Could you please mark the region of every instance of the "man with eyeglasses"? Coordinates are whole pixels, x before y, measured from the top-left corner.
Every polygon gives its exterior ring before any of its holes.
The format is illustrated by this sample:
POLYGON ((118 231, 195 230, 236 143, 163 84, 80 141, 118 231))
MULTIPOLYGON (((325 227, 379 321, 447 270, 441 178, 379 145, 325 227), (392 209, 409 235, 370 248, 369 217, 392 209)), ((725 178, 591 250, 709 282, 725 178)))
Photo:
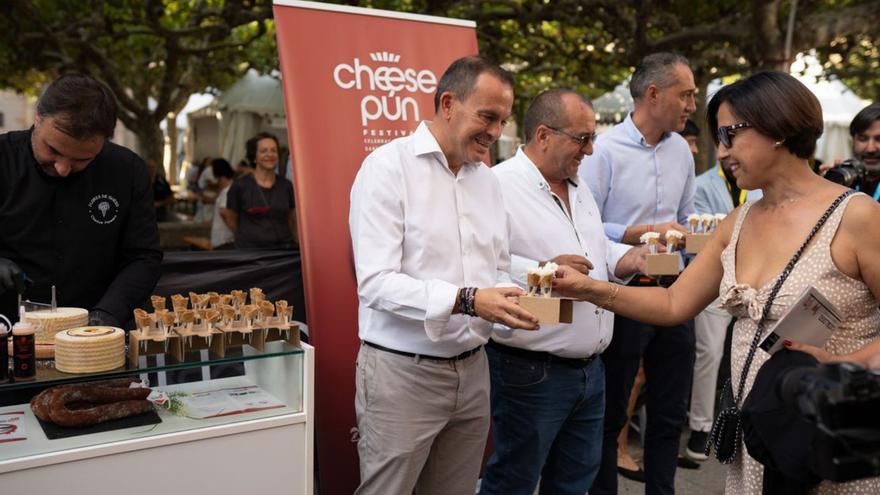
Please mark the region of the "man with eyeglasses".
MULTIPOLYGON (((600 463, 604 406, 604 366, 598 356, 608 345, 612 338, 613 314, 589 303, 574 304, 573 324, 545 325, 539 332, 517 332, 497 326, 487 349, 490 365, 494 451, 483 476, 480 494, 531 495, 540 480, 540 493, 584 493, 590 488, 600 463)), ((591 154, 595 127, 595 115, 591 103, 578 93, 565 89, 550 89, 534 98, 525 114, 524 125, 526 143, 512 158, 492 168, 501 185, 511 230, 511 277, 524 286, 526 272, 549 261, 572 267, 601 280, 632 275, 644 264, 644 249, 611 242, 604 235, 599 210, 587 186, 583 186, 576 173, 584 156, 591 154)))
POLYGON ((152 189, 146 165, 135 153, 111 142, 117 119, 117 99, 106 85, 86 75, 66 73, 47 87, 37 102, 33 128, 0 135, 0 313, 11 317, 17 314, 17 294, 34 301, 50 303, 53 285, 57 287, 57 304, 88 309, 90 324, 122 327, 131 317, 131 311, 146 300, 159 278, 162 253, 160 249, 152 189))
POLYGON ((537 329, 537 319, 510 299, 522 293, 517 287, 494 288, 500 281, 509 283, 509 235, 500 186, 489 168, 481 162, 512 111, 513 79, 507 72, 481 57, 465 57, 454 62, 441 77, 435 97, 435 116, 433 122, 422 122, 414 133, 381 146, 366 158, 352 186, 350 224, 359 296, 359 336, 362 341, 357 360, 355 405, 358 424, 361 484, 355 493, 379 495, 421 493, 474 494, 489 426, 489 370, 484 347, 496 322, 515 328, 537 329))
MULTIPOLYGON (((655 53, 644 58, 632 76, 630 90, 634 100, 634 111, 621 123, 597 139, 594 154, 585 158, 579 173, 592 191, 605 225, 605 232, 610 239, 628 244, 638 244, 640 235, 654 230, 663 236, 668 229, 683 231, 687 216, 694 212, 694 161, 686 141, 676 131, 683 129, 689 114, 695 111, 693 75, 685 58, 671 53, 655 53)), ((644 454, 646 494, 674 494, 674 482, 681 432, 685 423, 694 362, 694 331, 691 325, 660 327, 617 316, 614 325, 614 338, 602 356, 606 369, 606 405, 602 465, 590 491, 591 495, 617 493, 617 437, 626 421, 627 404, 640 359, 644 358, 648 415, 644 454)), ((640 276, 630 284, 649 285, 656 283, 640 276)))

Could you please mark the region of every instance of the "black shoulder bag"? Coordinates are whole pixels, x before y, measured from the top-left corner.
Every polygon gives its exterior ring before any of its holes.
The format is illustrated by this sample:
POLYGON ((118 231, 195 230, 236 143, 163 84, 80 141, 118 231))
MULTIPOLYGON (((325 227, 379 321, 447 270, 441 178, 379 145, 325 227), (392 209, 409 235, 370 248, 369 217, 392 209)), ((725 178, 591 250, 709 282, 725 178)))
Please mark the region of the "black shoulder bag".
POLYGON ((807 246, 840 204, 855 191, 850 190, 839 196, 828 208, 809 234, 806 239, 788 263, 774 285, 766 303, 756 329, 739 382, 739 393, 735 395, 730 377, 726 382, 721 396, 718 415, 714 420, 705 451, 707 456, 714 447, 716 457, 721 464, 729 464, 733 462, 742 443, 741 411, 738 405, 743 395, 745 385, 749 370, 761 338, 770 309, 779 291, 803 253, 807 246))

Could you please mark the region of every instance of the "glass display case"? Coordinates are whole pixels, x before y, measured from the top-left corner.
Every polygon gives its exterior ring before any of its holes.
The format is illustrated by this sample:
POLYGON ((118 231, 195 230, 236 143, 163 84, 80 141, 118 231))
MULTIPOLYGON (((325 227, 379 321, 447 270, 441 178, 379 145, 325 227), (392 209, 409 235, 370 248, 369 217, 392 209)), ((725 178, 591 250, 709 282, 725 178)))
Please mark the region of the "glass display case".
POLYGON ((141 357, 136 365, 107 372, 79 375, 62 373, 50 367, 39 367, 36 380, 0 384, 0 421, 17 418, 19 423, 0 430, 0 486, 12 493, 38 493, 56 489, 61 493, 119 493, 119 483, 128 483, 149 465, 151 474, 159 466, 163 477, 202 493, 312 493, 313 472, 313 348, 306 344, 293 345, 284 341, 267 342, 261 351, 245 344, 222 357, 210 357, 206 351, 185 362, 165 363, 166 355, 141 357), (53 439, 31 410, 27 400, 46 387, 121 377, 138 377, 176 401, 175 413, 157 408, 160 422, 53 439), (89 481, 80 487, 69 476, 89 481))

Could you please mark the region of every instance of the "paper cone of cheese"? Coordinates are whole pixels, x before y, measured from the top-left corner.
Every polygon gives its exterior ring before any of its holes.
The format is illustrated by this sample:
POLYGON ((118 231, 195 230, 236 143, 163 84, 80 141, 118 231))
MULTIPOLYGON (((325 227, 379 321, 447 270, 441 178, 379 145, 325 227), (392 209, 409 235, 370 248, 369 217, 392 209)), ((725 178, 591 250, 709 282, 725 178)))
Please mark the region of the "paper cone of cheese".
POLYGON ((57 370, 68 373, 92 373, 112 370, 123 366, 125 350, 124 345, 124 331, 117 327, 82 327, 66 330, 57 334, 55 341, 55 366, 57 370))
POLYGON ((136 324, 137 328, 143 332, 148 332, 152 324, 152 320, 147 312, 142 309, 138 308, 133 311, 136 324))
POLYGON ((204 312, 203 319, 211 324, 213 324, 220 320, 221 316, 221 311, 217 309, 209 309, 204 312))
POLYGON ((198 309, 198 306, 200 301, 199 294, 191 291, 188 294, 190 302, 191 302, 192 306, 194 309, 198 309))
POLYGON ((209 304, 213 307, 216 307, 220 302, 220 295, 216 292, 211 291, 207 293, 208 299, 209 304))
POLYGON ((176 319, 176 314, 166 311, 161 314, 161 319, 165 326, 169 329, 175 323, 176 319))
POLYGON ((151 298, 151 303, 153 307, 155 312, 166 309, 166 301, 165 297, 154 295, 151 298))
POLYGON ((540 276, 539 269, 529 269, 526 274, 527 282, 528 294, 533 296, 538 294, 540 289, 540 276))
POLYGON ((714 214, 701 214, 701 222, 703 229, 704 233, 709 233, 711 230, 715 220, 714 214))
POLYGON ((259 310, 261 316, 264 321, 273 316, 275 310, 275 306, 270 301, 262 300, 258 305, 259 310))
POLYGON ((221 305, 220 310, 224 326, 230 326, 235 319, 236 311, 234 307, 230 305, 221 305))
POLYGON ((700 214, 690 214, 687 218, 688 225, 690 234, 696 233, 696 232, 701 220, 700 214))
POLYGON ((648 245, 649 253, 652 254, 657 254, 659 244, 660 244, 660 232, 646 232, 640 236, 640 242, 648 245))
POLYGON ((59 307, 54 310, 42 310, 26 312, 23 319, 34 326, 35 332, 35 344, 52 344, 57 333, 68 329, 88 325, 88 311, 82 308, 64 307, 59 307))
POLYGON ((246 303, 247 295, 244 291, 238 290, 232 290, 231 293, 233 297, 233 302, 234 306, 239 307, 246 303))
POLYGON ((171 296, 171 300, 172 308, 175 313, 180 313, 188 309, 188 299, 184 296, 179 294, 175 294, 171 296))
POLYGON ((182 325, 186 326, 187 330, 191 330, 192 326, 196 320, 196 312, 192 310, 185 310, 180 315, 180 320, 179 320, 182 325))
POLYGON ((667 250, 671 253, 682 248, 684 236, 683 233, 677 230, 669 229, 665 234, 666 239, 667 243, 667 250))
POLYGON ((548 262, 538 269, 539 277, 539 284, 542 296, 549 297, 552 290, 552 283, 555 277, 555 274, 558 269, 558 265, 553 262, 548 262))
POLYGON ((275 302, 276 310, 276 314, 282 319, 282 323, 286 325, 289 321, 293 309, 288 307, 288 302, 282 299, 275 302))
POLYGON ((241 314, 242 318, 245 322, 246 327, 251 327, 253 324, 253 320, 257 313, 258 309, 256 305, 243 305, 241 308, 241 314))
POLYGON ((251 304, 257 305, 264 300, 265 300, 265 296, 261 288, 249 288, 249 292, 251 304))

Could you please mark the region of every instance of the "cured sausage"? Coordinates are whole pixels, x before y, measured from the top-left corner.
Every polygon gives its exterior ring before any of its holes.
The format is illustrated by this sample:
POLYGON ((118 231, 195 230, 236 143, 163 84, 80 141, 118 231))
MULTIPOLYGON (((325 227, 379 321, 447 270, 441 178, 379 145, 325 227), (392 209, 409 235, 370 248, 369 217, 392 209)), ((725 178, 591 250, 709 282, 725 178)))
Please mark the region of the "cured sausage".
POLYGON ((73 409, 67 406, 71 403, 65 403, 58 409, 50 408, 49 412, 53 422, 63 427, 86 427, 112 420, 146 413, 152 410, 152 403, 145 400, 128 400, 96 405, 80 409, 73 409))
POLYGON ((151 410, 151 402, 144 400, 151 393, 149 388, 128 388, 130 384, 139 381, 131 378, 107 380, 78 385, 61 385, 44 390, 31 399, 30 404, 35 416, 44 421, 50 421, 60 425, 78 427, 89 426, 114 419, 145 413, 151 410))

